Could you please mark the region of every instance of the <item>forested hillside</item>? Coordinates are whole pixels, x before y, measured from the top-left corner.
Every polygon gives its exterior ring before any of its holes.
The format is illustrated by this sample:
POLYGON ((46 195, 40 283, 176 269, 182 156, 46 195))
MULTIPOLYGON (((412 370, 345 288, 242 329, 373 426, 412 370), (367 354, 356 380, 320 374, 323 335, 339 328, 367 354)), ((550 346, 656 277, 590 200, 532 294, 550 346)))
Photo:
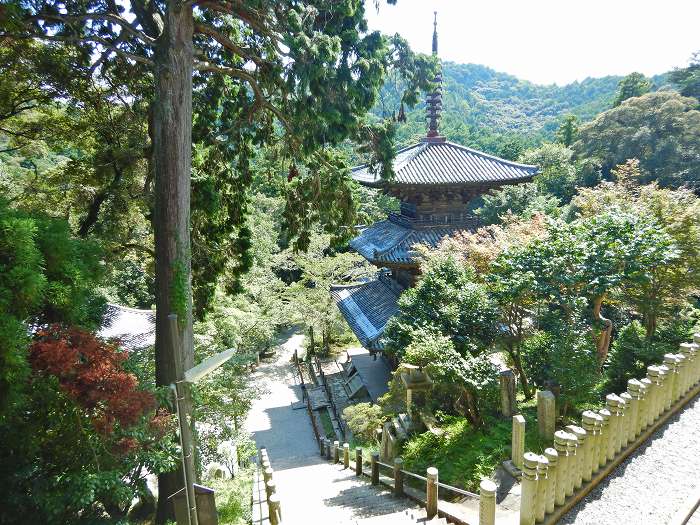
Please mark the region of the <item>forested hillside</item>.
MULTIPOLYGON (((600 78, 590 78, 563 86, 553 85, 538 85, 478 64, 459 64, 443 62, 443 81, 444 87, 442 132, 451 139, 499 153, 496 142, 502 142, 504 136, 520 135, 529 146, 546 138, 551 140, 564 115, 571 114, 576 115, 580 121, 589 121, 613 105, 621 76, 608 76, 600 78)), ((424 131, 423 113, 424 109, 422 103, 406 113, 409 125, 400 127, 398 134, 401 142, 421 136, 424 131)), ((381 101, 375 109, 377 115, 381 117, 385 107, 395 107, 396 90, 390 81, 384 88, 381 101)), ((652 89, 658 89, 666 84, 667 74, 651 77, 652 89)))

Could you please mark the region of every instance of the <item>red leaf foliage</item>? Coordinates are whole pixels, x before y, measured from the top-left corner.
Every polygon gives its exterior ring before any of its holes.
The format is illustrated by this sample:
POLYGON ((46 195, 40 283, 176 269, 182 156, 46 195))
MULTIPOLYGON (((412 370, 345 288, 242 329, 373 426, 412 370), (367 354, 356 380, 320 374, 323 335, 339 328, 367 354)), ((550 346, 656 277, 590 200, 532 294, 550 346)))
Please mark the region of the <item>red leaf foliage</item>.
MULTIPOLYGON (((136 376, 123 370, 123 363, 127 357, 127 353, 123 351, 115 344, 105 342, 88 332, 74 328, 65 328, 59 325, 54 325, 38 333, 36 339, 30 347, 29 360, 34 373, 56 376, 62 390, 87 412, 96 430, 105 435, 111 434, 116 422, 123 428, 133 426, 149 411, 156 406, 155 397, 147 391, 139 390, 136 376)), ((131 448, 131 444, 124 444, 126 449, 131 448)))

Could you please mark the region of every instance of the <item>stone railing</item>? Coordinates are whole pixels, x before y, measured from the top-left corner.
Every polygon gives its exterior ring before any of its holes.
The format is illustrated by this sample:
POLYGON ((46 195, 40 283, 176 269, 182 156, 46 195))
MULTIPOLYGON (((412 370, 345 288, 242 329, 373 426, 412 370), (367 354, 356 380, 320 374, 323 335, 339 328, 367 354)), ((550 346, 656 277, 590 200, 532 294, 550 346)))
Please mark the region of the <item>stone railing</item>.
POLYGON ((646 378, 628 380, 628 390, 620 395, 611 394, 606 397, 606 407, 596 412, 583 411, 581 425, 570 425, 554 433, 554 448, 547 448, 542 455, 522 451, 524 436, 524 419, 514 416, 513 460, 522 471, 520 525, 532 525, 537 522, 554 523, 589 492, 672 415, 679 410, 700 391, 700 334, 695 334, 694 343, 680 344, 679 354, 665 354, 663 364, 648 366, 646 378))
POLYGON ((446 509, 439 498, 439 489, 445 490, 462 497, 475 498, 479 500, 479 525, 495 525, 496 505, 496 485, 491 480, 485 479, 481 482, 479 494, 472 493, 468 491, 439 482, 438 475, 438 469, 434 467, 427 468, 426 475, 422 476, 404 469, 402 458, 395 458, 393 465, 387 464, 379 461, 379 454, 375 452, 371 454, 369 463, 364 459, 362 447, 355 448, 354 458, 351 459, 350 445, 346 442, 341 446, 339 442, 327 439, 322 439, 321 456, 335 463, 343 463, 344 468, 354 470, 357 476, 366 476, 370 478, 372 485, 377 486, 381 484, 390 488, 394 496, 412 499, 425 507, 428 521, 439 515, 446 518, 452 523, 467 525, 465 521, 455 514, 446 509), (407 477, 416 480, 425 487, 424 494, 406 487, 404 482, 407 477), (386 475, 381 475, 380 469, 386 470, 386 475), (364 468, 369 466, 369 474, 364 468))
MULTIPOLYGON (((274 472, 271 466, 266 448, 259 448, 259 455, 260 467, 262 471, 263 480, 265 487, 265 492, 267 504, 267 519, 271 525, 280 525, 282 522, 282 517, 280 500, 276 490, 276 484, 273 476, 274 472)), ((262 516, 259 522, 265 522, 264 516, 262 516)))

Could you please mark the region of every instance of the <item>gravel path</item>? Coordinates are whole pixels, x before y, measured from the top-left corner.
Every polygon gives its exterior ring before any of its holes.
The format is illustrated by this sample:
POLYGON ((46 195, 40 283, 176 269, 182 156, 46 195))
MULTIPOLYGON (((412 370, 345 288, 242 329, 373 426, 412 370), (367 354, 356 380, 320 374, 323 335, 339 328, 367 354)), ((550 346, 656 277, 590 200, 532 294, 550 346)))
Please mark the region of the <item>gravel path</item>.
POLYGON ((667 523, 679 507, 700 484, 700 396, 696 398, 652 435, 648 441, 614 470, 611 475, 559 521, 560 524, 594 525, 661 525, 667 523))

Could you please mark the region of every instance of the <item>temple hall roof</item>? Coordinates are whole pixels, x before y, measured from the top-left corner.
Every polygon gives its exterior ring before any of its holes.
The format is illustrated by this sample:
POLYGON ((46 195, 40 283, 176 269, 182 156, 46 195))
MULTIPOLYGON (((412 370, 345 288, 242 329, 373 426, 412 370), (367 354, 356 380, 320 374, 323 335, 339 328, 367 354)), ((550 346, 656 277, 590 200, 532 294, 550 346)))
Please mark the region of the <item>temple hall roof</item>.
POLYGON ((366 165, 357 167, 352 170, 352 178, 365 186, 380 187, 388 185, 489 185, 497 186, 529 181, 539 171, 536 166, 517 163, 462 146, 458 144, 442 140, 429 140, 398 150, 393 164, 395 176, 392 181, 382 181, 378 174, 371 173, 366 165))
POLYGON ((353 331, 364 347, 372 351, 379 351, 383 349, 381 336, 388 320, 398 312, 397 302, 398 294, 389 284, 380 279, 376 279, 368 282, 349 285, 337 285, 331 286, 331 294, 339 309, 353 331))
POLYGON ((435 224, 416 226, 419 221, 408 221, 399 216, 390 216, 388 220, 380 221, 362 230, 359 236, 350 241, 350 246, 369 261, 375 264, 412 264, 414 255, 414 247, 420 243, 434 249, 444 237, 454 236, 455 232, 473 229, 473 225, 467 223, 439 225, 435 224))

